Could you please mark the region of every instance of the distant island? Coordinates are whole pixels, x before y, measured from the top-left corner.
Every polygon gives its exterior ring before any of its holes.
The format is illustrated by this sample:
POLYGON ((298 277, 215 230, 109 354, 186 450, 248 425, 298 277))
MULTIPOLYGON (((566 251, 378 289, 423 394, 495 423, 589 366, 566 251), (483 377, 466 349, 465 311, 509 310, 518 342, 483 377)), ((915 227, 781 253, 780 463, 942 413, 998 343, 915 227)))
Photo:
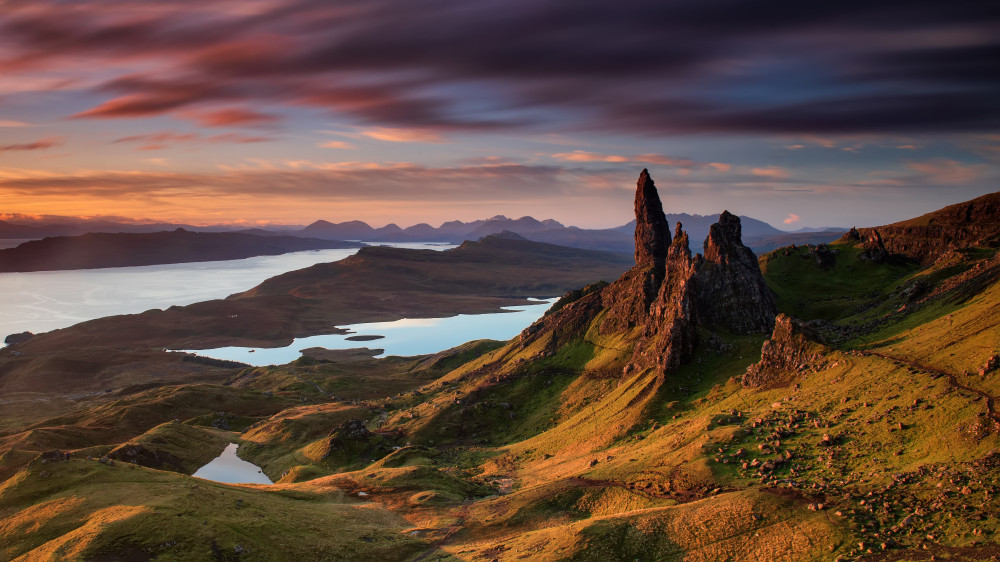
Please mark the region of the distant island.
POLYGON ((258 256, 275 255, 306 250, 356 248, 365 246, 361 243, 292 236, 261 236, 253 234, 231 232, 225 233, 193 232, 179 228, 173 231, 149 233, 90 233, 78 236, 61 236, 26 242, 14 248, 0 250, 0 272, 22 272, 122 267, 240 259, 258 256))

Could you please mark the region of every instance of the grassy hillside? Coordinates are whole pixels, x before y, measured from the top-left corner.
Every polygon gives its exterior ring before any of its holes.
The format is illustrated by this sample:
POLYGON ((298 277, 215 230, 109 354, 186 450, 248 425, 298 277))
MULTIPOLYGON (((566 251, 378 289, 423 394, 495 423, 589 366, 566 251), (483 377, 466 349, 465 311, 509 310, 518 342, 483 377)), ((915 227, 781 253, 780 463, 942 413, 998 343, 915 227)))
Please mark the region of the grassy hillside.
MULTIPOLYGON (((287 365, 234 371, 224 386, 201 384, 153 388, 11 432, 3 441, 0 534, 5 538, 0 557, 162 560, 238 559, 493 560, 724 560, 985 559, 1000 555, 1000 413, 996 412, 1000 369, 980 371, 1000 350, 1000 257, 990 245, 968 248, 927 267, 902 259, 879 264, 860 259, 860 249, 845 241, 817 263, 817 248, 783 248, 760 259, 781 311, 801 319, 810 340, 779 342, 768 353, 790 353, 795 345, 809 347, 764 384, 750 388, 741 382, 748 367, 761 361, 765 336, 701 331, 693 358, 676 372, 643 371, 622 376, 641 328, 602 331, 603 313, 502 344, 477 341, 436 357, 374 359, 363 354, 318 355, 287 365), (240 453, 279 483, 272 487, 224 485, 190 478, 188 474, 231 441, 240 442, 240 453), (95 459, 126 443, 178 459, 161 470, 119 462, 111 466, 95 459), (69 461, 39 457, 48 448, 76 451, 69 461)), ((567 309, 585 304, 582 293, 562 304, 567 309)))

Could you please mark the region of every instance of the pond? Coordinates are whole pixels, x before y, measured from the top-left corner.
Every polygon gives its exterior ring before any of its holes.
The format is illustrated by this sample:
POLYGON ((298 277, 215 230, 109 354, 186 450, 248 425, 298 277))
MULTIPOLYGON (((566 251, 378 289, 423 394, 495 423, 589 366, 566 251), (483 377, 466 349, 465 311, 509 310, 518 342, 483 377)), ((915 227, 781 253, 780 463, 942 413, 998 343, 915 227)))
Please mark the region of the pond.
POLYGON ((192 476, 218 482, 237 484, 248 483, 269 485, 273 483, 261 470, 258 466, 239 458, 236 453, 239 445, 231 442, 219 456, 197 470, 192 476))

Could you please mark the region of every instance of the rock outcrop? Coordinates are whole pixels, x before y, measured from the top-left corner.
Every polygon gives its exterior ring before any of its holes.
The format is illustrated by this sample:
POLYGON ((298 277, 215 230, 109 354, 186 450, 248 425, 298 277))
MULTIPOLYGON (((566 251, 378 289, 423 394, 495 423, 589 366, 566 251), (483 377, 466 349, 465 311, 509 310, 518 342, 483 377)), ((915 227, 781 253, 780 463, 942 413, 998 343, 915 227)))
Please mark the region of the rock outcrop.
POLYGON ((884 245, 881 235, 877 229, 873 228, 867 231, 866 239, 862 243, 862 252, 857 256, 861 259, 880 264, 885 262, 889 258, 889 254, 884 245))
POLYGON ((35 334, 29 331, 7 335, 3 343, 7 344, 12 345, 25 342, 34 337, 35 334))
POLYGON ((772 296, 761 275, 756 257, 751 250, 742 244, 740 219, 724 210, 716 224, 712 226, 704 245, 704 259, 699 268, 698 310, 703 322, 709 326, 726 328, 735 333, 744 334, 770 331, 773 327, 776 310, 772 296))
POLYGON ((679 222, 673 235, 668 232, 659 196, 647 171, 643 169, 636 190, 636 264, 615 282, 583 295, 573 295, 561 309, 547 316, 522 334, 521 343, 525 346, 547 337, 546 349, 554 350, 558 343, 580 335, 600 316, 598 331, 602 334, 627 334, 627 340, 634 343, 631 357, 624 369, 625 374, 653 369, 663 372, 673 372, 692 357, 697 341, 697 329, 701 327, 741 334, 771 332, 776 312, 772 296, 763 279, 753 252, 742 244, 740 218, 725 211, 712 227, 704 245, 705 255, 692 255, 687 234, 679 222))
POLYGON ((823 359, 823 355, 813 341, 814 337, 808 327, 796 320, 784 314, 779 314, 775 320, 772 336, 762 347, 762 356, 759 362, 750 366, 742 377, 742 385, 753 388, 771 387, 786 382, 792 374, 816 368, 823 359))
POLYGON ((125 443, 105 455, 109 458, 150 468, 169 470, 184 472, 184 467, 180 459, 173 454, 157 449, 152 449, 142 444, 125 443))

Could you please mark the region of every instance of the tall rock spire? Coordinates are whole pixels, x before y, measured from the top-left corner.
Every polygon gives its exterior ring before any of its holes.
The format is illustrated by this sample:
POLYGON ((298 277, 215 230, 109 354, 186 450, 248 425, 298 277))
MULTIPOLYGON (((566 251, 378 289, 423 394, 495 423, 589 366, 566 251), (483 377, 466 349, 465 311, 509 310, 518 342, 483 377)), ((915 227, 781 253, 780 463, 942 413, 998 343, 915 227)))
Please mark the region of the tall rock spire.
POLYGON ((635 234, 635 260, 637 265, 655 264, 660 265, 664 264, 671 241, 669 229, 655 185, 647 170, 643 169, 638 179, 635 200, 636 225, 635 234))

